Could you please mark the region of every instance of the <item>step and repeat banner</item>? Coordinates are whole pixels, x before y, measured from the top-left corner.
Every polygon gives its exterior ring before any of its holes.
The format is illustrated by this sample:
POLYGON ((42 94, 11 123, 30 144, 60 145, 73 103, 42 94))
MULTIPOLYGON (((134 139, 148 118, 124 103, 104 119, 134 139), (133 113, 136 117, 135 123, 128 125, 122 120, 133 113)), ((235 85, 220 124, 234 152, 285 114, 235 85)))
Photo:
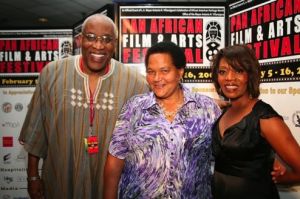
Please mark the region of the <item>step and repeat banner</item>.
POLYGON ((187 62, 187 66, 185 70, 183 82, 195 92, 200 92, 212 96, 217 97, 211 82, 210 62, 214 54, 226 45, 226 4, 223 2, 216 3, 199 3, 195 5, 191 4, 187 5, 182 4, 174 5, 154 5, 121 5, 118 7, 119 13, 119 31, 120 35, 119 46, 119 60, 125 64, 134 67, 138 67, 142 74, 145 74, 144 57, 148 48, 154 44, 161 41, 171 41, 175 43, 183 49, 185 53, 187 62))
POLYGON ((21 128, 27 112, 27 108, 33 93, 39 73, 46 64, 51 61, 66 57, 72 54, 72 29, 64 30, 0 30, 0 107, 1 105, 0 115, 0 199, 13 199, 28 198, 27 189, 27 175, 26 171, 27 165, 27 154, 19 143, 18 138, 21 128))
POLYGON ((138 67, 142 73, 145 73, 144 58, 147 49, 157 42, 164 41, 171 41, 175 43, 183 49, 185 53, 187 61, 187 68, 184 77, 185 81, 189 83, 199 83, 208 82, 210 78, 209 65, 212 56, 221 48, 225 46, 225 3, 218 5, 193 6, 189 5, 173 6, 158 5, 146 6, 123 5, 119 6, 119 30, 120 34, 119 47, 119 60, 125 64, 134 67, 138 67))

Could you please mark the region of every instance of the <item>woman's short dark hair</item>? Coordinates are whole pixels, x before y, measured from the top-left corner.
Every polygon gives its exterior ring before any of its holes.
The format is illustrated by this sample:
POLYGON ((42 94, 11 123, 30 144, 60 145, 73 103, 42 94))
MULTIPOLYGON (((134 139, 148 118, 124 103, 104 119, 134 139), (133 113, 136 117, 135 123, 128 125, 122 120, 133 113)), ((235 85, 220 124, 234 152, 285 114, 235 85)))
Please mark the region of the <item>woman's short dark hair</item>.
POLYGON ((241 70, 247 72, 249 79, 248 78, 247 88, 249 93, 251 97, 256 98, 260 95, 259 85, 260 83, 260 66, 258 61, 255 55, 254 51, 245 45, 235 45, 233 46, 229 46, 222 49, 215 55, 212 64, 212 80, 218 94, 224 96, 220 89, 220 86, 218 82, 218 74, 220 59, 224 58, 231 67, 236 70, 241 70))
POLYGON ((145 58, 145 62, 146 68, 148 67, 148 63, 150 55, 158 53, 165 53, 170 55, 173 63, 174 65, 177 69, 184 68, 185 68, 186 64, 186 58, 184 53, 182 49, 174 43, 172 42, 163 41, 155 44, 147 50, 147 52, 145 58))

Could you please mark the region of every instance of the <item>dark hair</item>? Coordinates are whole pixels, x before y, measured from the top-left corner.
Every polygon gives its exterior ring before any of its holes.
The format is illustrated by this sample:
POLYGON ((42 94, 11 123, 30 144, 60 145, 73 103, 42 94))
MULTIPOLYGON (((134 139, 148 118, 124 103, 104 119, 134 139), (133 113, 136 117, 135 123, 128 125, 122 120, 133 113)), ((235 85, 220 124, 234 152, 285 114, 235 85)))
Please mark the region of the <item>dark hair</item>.
POLYGON ((218 73, 220 61, 223 57, 231 67, 236 70, 241 70, 247 72, 249 77, 248 81, 247 86, 248 91, 251 97, 256 98, 260 95, 259 85, 260 83, 260 66, 258 61, 255 55, 254 51, 245 45, 236 45, 232 46, 229 46, 222 49, 214 56, 212 63, 212 80, 218 94, 224 96, 220 89, 220 86, 218 82, 218 73))
POLYGON ((163 41, 165 42, 160 42, 155 44, 147 50, 147 52, 145 58, 145 62, 146 68, 148 67, 148 63, 150 55, 158 53, 165 53, 170 55, 173 63, 174 65, 177 69, 184 68, 185 68, 186 64, 186 60, 185 55, 182 49, 172 42, 167 42, 163 41))

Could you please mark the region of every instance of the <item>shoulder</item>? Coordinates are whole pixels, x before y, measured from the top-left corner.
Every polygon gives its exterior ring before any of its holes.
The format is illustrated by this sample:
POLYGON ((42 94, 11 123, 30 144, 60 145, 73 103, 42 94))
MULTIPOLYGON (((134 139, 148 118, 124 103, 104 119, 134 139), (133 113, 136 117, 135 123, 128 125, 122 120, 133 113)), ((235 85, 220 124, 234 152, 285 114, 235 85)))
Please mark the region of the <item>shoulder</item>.
POLYGON ((131 66, 125 65, 122 63, 112 58, 111 61, 111 62, 114 66, 114 73, 116 74, 120 73, 124 76, 125 74, 126 76, 134 79, 138 79, 142 81, 145 81, 145 76, 141 74, 141 72, 138 67, 134 66, 131 66))
POLYGON ((138 94, 133 96, 127 100, 122 109, 122 112, 130 115, 134 115, 136 116, 140 114, 138 113, 141 113, 143 109, 145 109, 149 107, 149 104, 151 104, 151 96, 149 92, 148 93, 138 94))
POLYGON ((201 110, 206 112, 214 118, 216 119, 221 113, 221 111, 219 107, 216 103, 215 100, 210 97, 199 93, 193 92, 191 92, 188 88, 188 91, 185 87, 184 91, 185 89, 186 100, 192 102, 196 104, 197 109, 201 109, 201 110))
POLYGON ((273 117, 278 117, 282 118, 282 116, 278 114, 276 110, 274 110, 274 108, 269 104, 261 100, 260 100, 258 101, 257 101, 253 108, 253 110, 254 114, 258 116, 259 118, 264 119, 270 118, 273 117))
POLYGON ((49 71, 62 69, 65 68, 63 67, 74 66, 77 61, 79 64, 79 55, 75 55, 77 56, 69 56, 65 58, 56 60, 50 62, 43 68, 42 73, 47 70, 49 71))
POLYGON ((125 65, 122 63, 112 58, 111 61, 113 63, 116 70, 120 70, 124 72, 125 71, 129 73, 130 73, 134 74, 139 72, 137 67, 136 67, 125 65))
POLYGON ((133 104, 137 107, 143 107, 151 101, 151 96, 150 92, 145 92, 147 93, 137 94, 135 95, 130 98, 127 102, 127 103, 132 104, 133 104))
POLYGON ((191 100, 195 101, 196 104, 200 106, 215 106, 217 105, 214 100, 210 97, 206 95, 201 94, 196 92, 192 92, 189 90, 188 89, 187 94, 191 100))
POLYGON ((66 73, 70 74, 71 71, 76 69, 75 68, 76 63, 79 64, 79 56, 70 56, 65 58, 49 62, 50 63, 46 64, 42 70, 39 75, 39 84, 43 84, 46 83, 51 86, 51 82, 57 81, 59 79, 63 79, 64 77, 64 75, 62 74, 66 73))
POLYGON ((130 67, 126 65, 125 65, 119 61, 115 59, 111 58, 111 64, 114 65, 115 70, 120 70, 125 71, 123 70, 128 71, 132 71, 134 70, 130 67))

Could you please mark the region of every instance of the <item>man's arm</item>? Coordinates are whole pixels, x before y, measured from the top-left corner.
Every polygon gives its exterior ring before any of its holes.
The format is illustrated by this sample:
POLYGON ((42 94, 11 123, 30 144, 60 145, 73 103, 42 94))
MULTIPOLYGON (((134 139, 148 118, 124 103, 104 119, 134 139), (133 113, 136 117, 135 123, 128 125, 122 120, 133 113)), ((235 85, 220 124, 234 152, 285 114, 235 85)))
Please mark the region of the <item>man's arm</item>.
POLYGON ((29 153, 28 154, 28 167, 27 172, 28 176, 27 181, 28 179, 28 192, 31 198, 32 199, 40 199, 44 198, 44 192, 43 187, 42 180, 39 175, 38 168, 40 158, 29 153))

